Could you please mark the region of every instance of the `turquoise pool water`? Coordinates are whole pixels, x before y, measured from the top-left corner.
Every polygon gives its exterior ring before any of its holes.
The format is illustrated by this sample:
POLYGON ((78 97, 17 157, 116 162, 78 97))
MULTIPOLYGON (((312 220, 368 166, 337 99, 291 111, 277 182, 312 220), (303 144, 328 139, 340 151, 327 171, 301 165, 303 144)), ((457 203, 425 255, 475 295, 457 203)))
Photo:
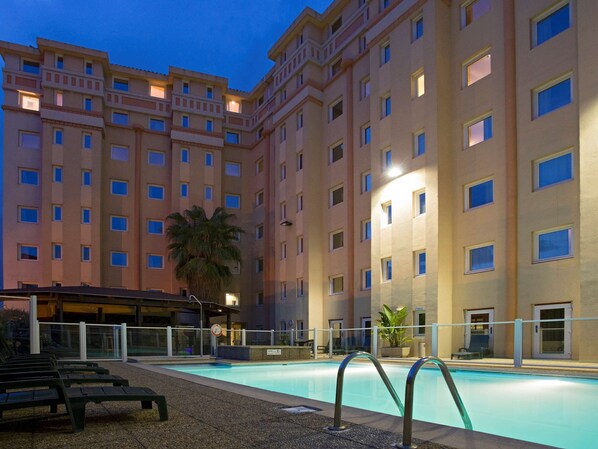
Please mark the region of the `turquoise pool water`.
MULTIPOLYGON (((598 447, 598 380, 558 377, 466 371, 455 371, 452 375, 473 423, 474 430, 564 448, 583 448, 598 447)), ((336 379, 339 364, 332 362, 233 366, 215 364, 195 366, 191 365, 163 366, 170 369, 205 377, 326 402, 334 403, 336 379)), ((421 369, 416 382, 414 412, 414 419, 459 427, 464 427, 439 369, 421 369)), ((345 375, 344 405, 390 414, 398 415, 396 407, 373 366, 356 363, 348 366, 345 375)), ((408 368, 384 364, 385 370, 403 401, 408 368)))

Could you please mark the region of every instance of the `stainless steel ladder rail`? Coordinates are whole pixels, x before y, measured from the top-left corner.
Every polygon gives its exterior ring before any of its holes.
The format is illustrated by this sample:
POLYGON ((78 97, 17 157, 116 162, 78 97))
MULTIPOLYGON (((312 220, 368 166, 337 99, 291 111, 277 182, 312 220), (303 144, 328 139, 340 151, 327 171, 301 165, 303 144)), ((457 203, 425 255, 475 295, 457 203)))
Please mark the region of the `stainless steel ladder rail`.
POLYGON ((328 428, 330 431, 338 431, 345 430, 346 426, 341 426, 341 420, 342 396, 345 370, 348 364, 355 358, 367 358, 373 363, 399 410, 402 417, 405 411, 404 407, 399 397, 378 360, 371 354, 363 351, 359 351, 348 356, 342 361, 337 374, 336 395, 335 404, 334 425, 328 428))
POLYGON ((466 429, 473 430, 471 421, 460 396, 447 366, 442 360, 436 357, 426 357, 418 360, 412 367, 409 372, 406 383, 405 396, 405 412, 403 416, 403 441, 396 446, 402 449, 413 449, 418 447, 412 443, 413 402, 414 400, 414 385, 417 374, 421 368, 428 363, 433 363, 439 367, 452 396, 456 404, 466 429))

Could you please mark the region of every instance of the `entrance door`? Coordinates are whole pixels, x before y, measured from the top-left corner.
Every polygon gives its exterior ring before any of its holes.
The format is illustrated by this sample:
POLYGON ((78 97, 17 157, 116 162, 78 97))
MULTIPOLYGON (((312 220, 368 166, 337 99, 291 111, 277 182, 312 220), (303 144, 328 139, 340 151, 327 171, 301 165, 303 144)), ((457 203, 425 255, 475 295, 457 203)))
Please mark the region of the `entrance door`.
POLYGON ((342 339, 343 319, 339 320, 329 320, 329 327, 333 330, 332 334, 333 344, 333 349, 340 349, 342 346, 341 341, 342 343, 342 339))
MULTIPOLYGON (((539 322, 533 323, 533 358, 541 358, 571 359, 571 321, 552 321, 550 322, 539 322)), ((555 320, 571 318, 571 312, 572 308, 570 303, 561 304, 539 305, 534 307, 534 320, 555 320)))
POLYGON ((469 347, 470 341, 472 335, 489 335, 489 349, 492 354, 493 350, 493 341, 494 335, 493 328, 493 324, 488 324, 494 322, 494 309, 483 309, 481 310, 467 310, 465 316, 465 322, 469 324, 466 328, 465 333, 465 348, 469 347))
POLYGON ((366 352, 371 352, 371 317, 365 317, 361 319, 361 325, 362 329, 361 334, 361 345, 366 352))

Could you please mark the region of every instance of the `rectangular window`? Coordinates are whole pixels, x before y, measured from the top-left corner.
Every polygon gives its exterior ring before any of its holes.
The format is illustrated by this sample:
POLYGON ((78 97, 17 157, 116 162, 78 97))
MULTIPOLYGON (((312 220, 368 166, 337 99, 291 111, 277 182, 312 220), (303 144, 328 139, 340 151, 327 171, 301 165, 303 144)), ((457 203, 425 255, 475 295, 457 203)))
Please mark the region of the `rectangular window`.
POLYGON ((91 247, 86 245, 82 245, 81 248, 81 261, 84 262, 90 262, 91 260, 91 247))
POLYGON ((330 203, 330 207, 332 207, 341 203, 344 201, 344 191, 343 186, 339 186, 341 187, 337 187, 330 190, 329 199, 330 203))
POLYGON ((466 186, 465 191, 466 199, 465 197, 466 210, 472 209, 493 203, 493 179, 483 181, 474 183, 466 186))
POLYGON ((255 262, 256 269, 256 273, 262 273, 264 270, 264 259, 262 258, 257 258, 255 262))
POLYGON ((287 257, 287 246, 286 242, 281 242, 280 247, 280 258, 282 259, 286 259, 287 257))
POLYGON ((383 215, 382 217, 382 221, 381 221, 383 225, 391 225, 392 223, 392 202, 388 202, 382 205, 382 211, 383 215))
POLYGON ((180 159, 181 163, 189 163, 189 150, 186 148, 181 148, 180 159))
POLYGON ((52 259, 55 260, 62 260, 62 244, 57 243, 53 243, 52 246, 52 259))
POLYGON ((414 256, 414 270, 415 276, 422 276, 426 274, 426 254, 425 250, 418 250, 420 251, 415 251, 414 256))
POLYGON ((164 99, 165 97, 165 87, 161 86, 154 85, 150 85, 150 96, 157 98, 164 99))
POLYGON ((81 174, 82 180, 82 186, 91 186, 92 179, 92 174, 90 170, 82 170, 81 174))
POLYGON ((304 237, 302 236, 298 236, 297 239, 297 253, 298 255, 303 254, 304 250, 304 237))
POLYGON ((92 98, 86 97, 84 99, 84 110, 87 111, 92 111, 93 107, 92 98))
POLYGON ((26 223, 38 223, 38 208, 20 206, 18 209, 19 213, 19 222, 26 223))
POLYGON ((164 222, 160 220, 151 220, 151 219, 147 221, 147 230, 148 234, 161 235, 165 234, 164 233, 164 222))
POLYGON ((213 153, 211 152, 207 152, 206 151, 204 160, 205 162, 205 166, 209 167, 213 166, 213 153))
POLYGON ((466 273, 471 273, 494 270, 494 244, 485 244, 478 246, 466 248, 466 273))
POLYGON ((414 42, 423 37, 424 31, 424 21, 423 16, 420 15, 419 17, 415 18, 412 22, 412 42, 414 42))
POLYGON ((24 131, 19 131, 19 146, 23 148, 35 149, 39 149, 41 141, 40 140, 40 134, 32 132, 24 131))
MULTIPOLYGON (((304 279, 302 278, 297 278, 296 285, 297 293, 297 297, 303 297, 304 295, 304 279)), ((299 325, 299 320, 298 323, 299 325)))
POLYGON ((534 262, 541 262, 566 258, 573 257, 573 251, 572 228, 569 226, 563 228, 544 231, 534 233, 534 262))
POLYGON ((424 131, 420 131, 414 135, 414 157, 417 157, 422 155, 425 154, 426 148, 425 133, 424 131))
POLYGON ((264 161, 263 157, 260 157, 255 163, 255 174, 257 175, 263 172, 264 168, 264 161))
POLYGON ((237 144, 241 143, 240 142, 240 135, 238 134, 240 133, 227 131, 226 134, 226 143, 237 144))
POLYGON ((286 165, 285 163, 281 163, 279 168, 280 176, 280 181, 281 181, 285 180, 287 175, 286 169, 286 165))
POLYGON ((111 158, 112 160, 121 161, 128 161, 129 159, 129 151, 128 147, 115 146, 111 146, 111 158))
POLYGON ((382 282, 388 282, 392 280, 392 258, 384 258, 381 260, 382 274, 382 282))
POLYGON ((330 64, 330 78, 334 77, 336 74, 340 73, 341 69, 342 59, 340 58, 330 64))
POLYGON ((362 290, 370 290, 372 286, 372 278, 371 269, 367 268, 367 269, 362 270, 362 290))
POLYGON ((478 55, 468 61, 464 65, 464 85, 469 86, 473 84, 491 74, 491 54, 487 52, 481 55, 478 55))
POLYGON ((213 132, 214 128, 213 124, 213 120, 209 119, 206 119, 205 122, 205 128, 206 132, 213 132))
POLYGON ((333 251, 340 248, 344 247, 344 232, 342 231, 336 231, 338 232, 331 233, 330 236, 330 251, 333 251))
POLYGON ((93 63, 91 62, 85 62, 85 74, 88 75, 93 75, 93 63))
POLYGON ((335 33, 341 28, 342 24, 342 16, 340 16, 331 24, 330 33, 331 35, 335 33))
POLYGON ((461 7, 461 18, 462 28, 466 27, 486 13, 490 10, 491 4, 491 0, 473 0, 463 4, 461 7))
POLYGON ((63 170, 62 166, 53 166, 53 182, 60 183, 62 183, 63 177, 63 170))
POLYGON ((414 98, 419 98, 425 94, 425 76, 423 70, 416 72, 412 77, 412 92, 414 98))
POLYGON ((361 138, 362 146, 365 145, 370 144, 371 140, 371 128, 369 124, 366 125, 362 127, 361 138))
POLYGON ((147 189, 147 197, 150 199, 160 200, 164 200, 165 192, 164 186, 148 184, 147 189))
POLYGON ((181 126, 184 128, 189 128, 190 124, 189 123, 189 116, 187 115, 182 115, 181 120, 181 126))
POLYGON ((163 119, 151 118, 149 120, 149 127, 151 130, 158 131, 165 131, 165 122, 163 119))
POLYGON ((471 123, 467 124, 465 128, 466 130, 466 147, 471 147, 482 142, 492 138, 492 116, 488 116, 484 118, 471 123))
POLYGON ((380 46, 380 64, 381 66, 385 64, 390 61, 391 52, 390 51, 390 44, 391 43, 387 42, 380 46))
POLYGON ((286 125, 282 125, 280 129, 280 142, 282 142, 286 141, 287 136, 286 129, 286 125))
POLYGON ((571 18, 570 5, 568 2, 564 4, 560 3, 532 21, 532 34, 533 46, 537 46, 551 39, 569 28, 571 24, 571 18))
POLYGON ((543 159, 534 162, 534 178, 535 190, 540 189, 564 182, 573 179, 573 156, 571 152, 567 152, 556 155, 553 155, 543 159))
POLYGON ((229 194, 225 194, 225 207, 227 208, 236 209, 240 209, 240 197, 239 195, 229 194))
POLYGON ((214 90, 213 86, 206 86, 206 98, 211 99, 213 99, 214 95, 214 90))
POLYGON ((204 188, 204 199, 207 201, 209 201, 213 199, 213 187, 210 185, 205 185, 204 188))
POLYGON ((296 161, 297 171, 299 171, 303 169, 303 152, 299 152, 296 156, 296 161))
POLYGON ((22 71, 26 73, 35 74, 37 74, 36 75, 40 73, 40 64, 37 62, 25 60, 23 60, 22 63, 22 71))
POLYGON ((127 267, 128 265, 128 253, 124 252, 120 252, 114 251, 110 253, 111 259, 111 266, 118 267, 127 267))
POLYGON ((91 222, 91 209, 87 208, 81 208, 81 224, 90 224, 91 222))
POLYGON ((255 203, 256 207, 259 206, 263 205, 264 199, 264 192, 265 191, 261 190, 257 192, 255 196, 255 203))
POLYGON ((148 153, 148 164, 151 165, 160 166, 164 166, 165 164, 165 159, 166 157, 164 152, 158 151, 149 150, 148 153))
POLYGON ((56 91, 55 94, 55 102, 56 106, 62 107, 64 98, 63 93, 60 91, 56 91))
POLYGON ((241 166, 239 163, 231 162, 225 162, 225 174, 229 176, 240 177, 241 175, 241 166))
POLYGON ((380 10, 383 10, 389 7, 390 4, 390 0, 380 0, 380 10))
POLYGON ((297 113, 297 129, 302 129, 303 127, 303 121, 304 117, 303 115, 303 111, 301 111, 297 113))
POLYGON ((259 240, 263 238, 264 234, 264 226, 260 224, 261 225, 256 226, 256 240, 259 240))
POLYGON ((264 294, 263 292, 260 292, 256 293, 256 305, 259 306, 263 306, 264 304, 264 294))
POLYGON ((148 254, 147 257, 147 268, 152 269, 163 269, 164 267, 164 256, 160 255, 152 254, 148 254))
POLYGON ((19 184, 38 185, 39 183, 39 170, 23 169, 19 169, 19 184))
POLYGON ((127 196, 128 194, 128 183, 127 181, 115 180, 111 180, 111 194, 121 196, 127 196))
POLYGON ((114 78, 113 83, 113 88, 117 90, 126 91, 130 90, 129 89, 129 85, 128 80, 114 78))
POLYGON ((547 87, 539 88, 534 91, 534 100, 535 118, 540 117, 562 107, 566 106, 572 102, 572 85, 570 77, 552 84, 547 87))
POLYGON ((88 133, 83 133, 82 137, 83 143, 83 148, 86 149, 91 149, 92 147, 92 135, 88 133))
POLYGON ((189 195, 189 184, 185 182, 184 183, 180 183, 180 196, 184 198, 187 198, 189 195))
POLYGON ((189 82, 183 82, 182 85, 182 93, 185 94, 189 94, 189 82))
POLYGON ((390 96, 386 96, 381 98, 381 118, 385 118, 391 114, 391 98, 390 96))
POLYGON ((286 202, 282 201, 284 202, 281 202, 279 208, 280 212, 280 216, 281 220, 282 220, 286 219, 287 215, 286 202))
POLYGON ((57 145, 63 145, 63 130, 61 129, 54 129, 54 138, 53 143, 57 145))
POLYGON ((335 276, 331 276, 329 279, 329 294, 332 295, 339 294, 343 293, 344 289, 344 277, 341 275, 337 275, 335 276))
POLYGON ((386 170, 392 169, 392 149, 388 149, 383 151, 383 169, 386 170))
POLYGON ((20 107, 26 110, 39 111, 39 107, 40 101, 39 97, 29 94, 19 93, 20 107))
POLYGON ((414 193, 414 208, 415 216, 418 216, 426 213, 426 197, 425 190, 421 190, 414 193))
POLYGON ((110 227, 111 231, 126 232, 128 229, 128 218, 123 216, 111 216, 110 219, 110 227))
POLYGON ((369 219, 367 220, 362 221, 361 226, 362 241, 367 241, 371 240, 372 236, 371 225, 371 220, 369 219))
POLYGON ((370 95, 370 79, 371 78, 367 77, 360 82, 360 99, 364 99, 369 97, 370 95))
MULTIPOLYGON (((280 283, 281 293, 281 299, 283 300, 287 299, 287 284, 286 282, 282 282, 280 283)), ((286 323, 287 322, 283 321, 281 323, 281 330, 286 330, 286 323)))
POLYGON ((62 221, 62 206, 60 205, 52 205, 52 220, 55 221, 62 221))
POLYGON ((338 100, 329 106, 329 121, 333 121, 337 118, 341 116, 343 113, 343 100, 342 99, 338 100))
POLYGON ((426 331, 426 326, 425 328, 426 320, 426 316, 425 311, 421 310, 416 310, 414 313, 414 325, 419 326, 414 329, 414 335, 419 336, 424 336, 426 331))
POLYGON ((114 124, 121 125, 128 125, 129 121, 129 117, 127 113, 119 112, 113 112, 112 115, 112 121, 114 124))
POLYGON ((38 247, 30 245, 18 244, 18 250, 19 260, 23 260, 38 261, 38 247))
POLYGON ((343 158, 343 144, 342 142, 330 147, 330 151, 329 162, 331 164, 343 158))
POLYGON ((372 176, 370 172, 365 172, 367 173, 362 174, 361 191, 362 193, 366 193, 371 191, 372 189, 372 176))
POLYGON ((64 57, 62 56, 56 56, 56 58, 55 65, 57 69, 64 69, 64 57))

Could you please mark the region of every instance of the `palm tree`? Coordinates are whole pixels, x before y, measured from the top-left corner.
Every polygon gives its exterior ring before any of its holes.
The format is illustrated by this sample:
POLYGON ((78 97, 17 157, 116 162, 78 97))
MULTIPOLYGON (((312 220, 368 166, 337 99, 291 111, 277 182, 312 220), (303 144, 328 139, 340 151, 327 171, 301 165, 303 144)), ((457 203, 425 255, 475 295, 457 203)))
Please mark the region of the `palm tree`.
POLYGON ((203 208, 195 205, 181 213, 177 212, 170 214, 167 218, 170 222, 166 232, 170 242, 168 246, 170 258, 176 262, 175 273, 177 279, 186 281, 190 293, 196 295, 199 299, 209 301, 217 300, 222 288, 231 277, 231 271, 229 265, 235 262, 241 264, 241 254, 239 248, 233 243, 244 230, 228 222, 236 216, 229 213, 222 207, 218 207, 209 219, 203 208))

